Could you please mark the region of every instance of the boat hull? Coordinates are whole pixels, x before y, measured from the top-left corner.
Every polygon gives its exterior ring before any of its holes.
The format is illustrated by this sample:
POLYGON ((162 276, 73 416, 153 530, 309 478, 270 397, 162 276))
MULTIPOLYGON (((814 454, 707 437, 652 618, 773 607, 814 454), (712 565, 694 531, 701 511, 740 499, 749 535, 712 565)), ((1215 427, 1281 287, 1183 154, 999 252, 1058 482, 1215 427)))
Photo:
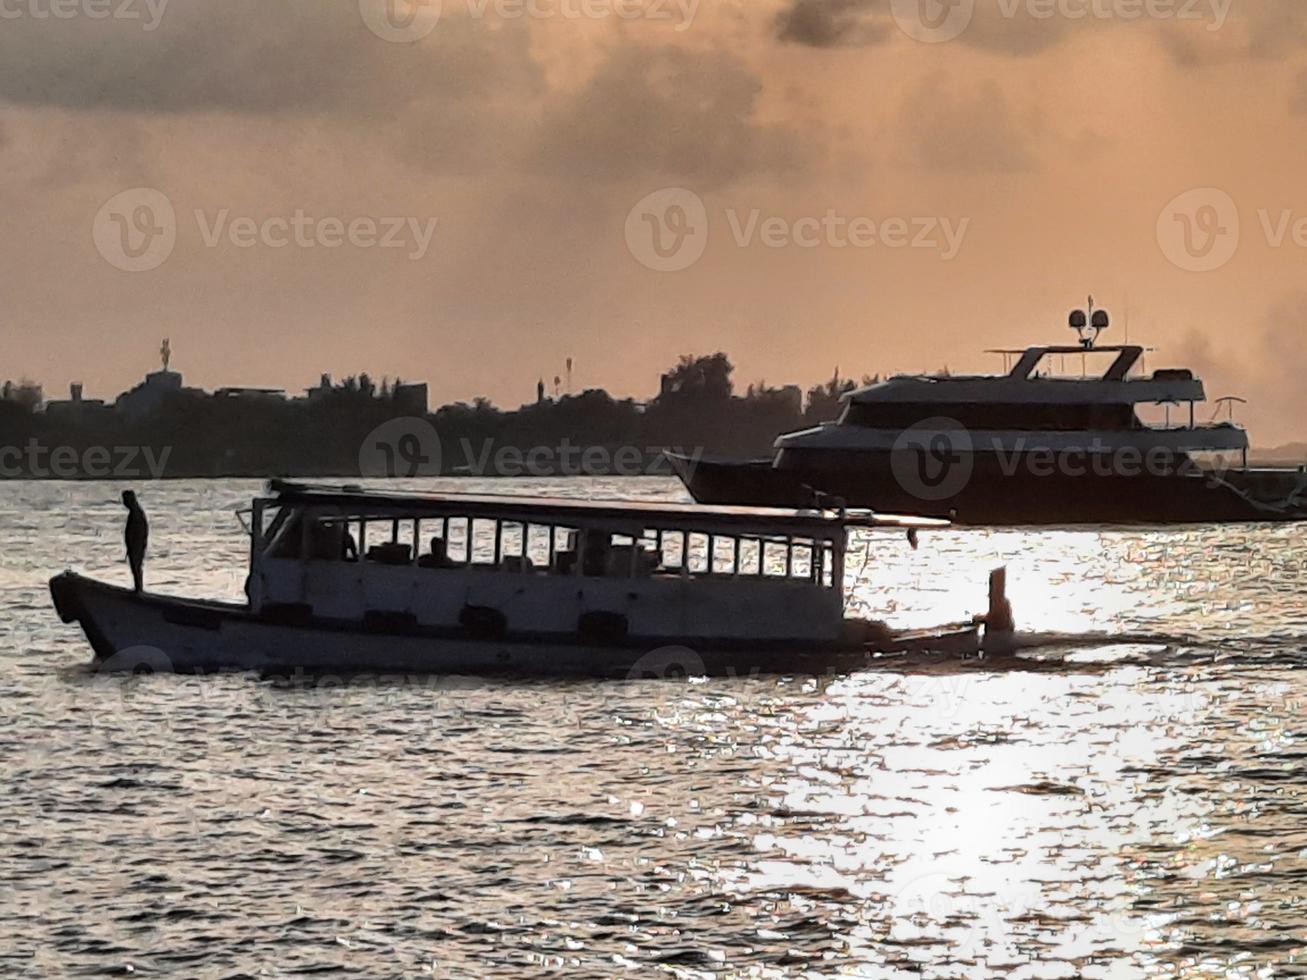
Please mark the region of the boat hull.
POLYGON ((778 466, 767 460, 672 459, 679 476, 696 503, 791 507, 813 506, 816 491, 842 500, 849 507, 948 519, 955 524, 977 526, 1035 526, 1105 524, 1171 524, 1293 521, 1307 519, 1307 506, 1280 506, 1307 482, 1301 472, 1293 470, 1230 471, 1222 476, 1200 473, 1119 476, 1093 473, 1035 475, 1025 466, 1000 466, 997 460, 978 454, 972 459, 966 481, 946 493, 911 493, 896 474, 890 452, 849 457, 837 466, 778 466))
POLYGON ((404 672, 467 675, 497 674, 626 678, 787 673, 814 674, 859 669, 873 656, 865 643, 850 642, 820 647, 789 641, 737 643, 689 638, 629 640, 621 644, 593 645, 569 637, 521 634, 492 638, 469 637, 454 631, 389 631, 360 623, 315 619, 292 623, 261 617, 242 605, 194 601, 137 593, 69 573, 52 578, 50 587, 56 610, 65 623, 79 622, 92 646, 100 670, 195 673, 235 670, 277 673, 292 671, 343 673, 404 672))

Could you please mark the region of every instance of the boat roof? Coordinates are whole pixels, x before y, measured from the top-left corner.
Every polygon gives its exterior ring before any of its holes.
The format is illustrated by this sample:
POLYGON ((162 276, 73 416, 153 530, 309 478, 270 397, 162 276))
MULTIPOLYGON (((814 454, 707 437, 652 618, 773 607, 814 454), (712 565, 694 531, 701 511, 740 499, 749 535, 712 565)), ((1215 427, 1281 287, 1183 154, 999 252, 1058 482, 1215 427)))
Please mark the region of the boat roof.
POLYGON ((960 404, 986 403, 1060 405, 1130 405, 1145 403, 1205 402, 1204 384, 1189 371, 1170 369, 1156 371, 1149 377, 1130 377, 1132 371, 1149 348, 1136 345, 1072 346, 1048 345, 1014 349, 994 349, 987 352, 1020 357, 1005 375, 900 375, 845 393, 844 401, 861 404, 882 402, 960 404), (1036 370, 1048 355, 1069 355, 1114 354, 1112 364, 1099 376, 1077 377, 1041 375, 1036 370))
POLYGON ((384 517, 456 516, 557 524, 662 527, 827 536, 845 527, 872 528, 882 527, 930 529, 950 526, 948 521, 908 516, 884 515, 865 510, 805 510, 744 506, 703 505, 672 502, 451 493, 398 492, 366 489, 356 486, 325 486, 273 481, 269 485, 273 504, 309 506, 345 514, 384 517))

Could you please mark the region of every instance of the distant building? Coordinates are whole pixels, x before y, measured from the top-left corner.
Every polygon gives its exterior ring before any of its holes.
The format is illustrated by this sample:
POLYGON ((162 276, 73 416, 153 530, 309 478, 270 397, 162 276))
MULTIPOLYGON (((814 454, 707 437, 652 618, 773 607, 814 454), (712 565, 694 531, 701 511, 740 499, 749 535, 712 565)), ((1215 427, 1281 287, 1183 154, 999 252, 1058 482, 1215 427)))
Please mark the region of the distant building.
POLYGON ((171 350, 169 342, 165 340, 160 350, 163 366, 161 370, 147 374, 143 382, 117 397, 114 408, 126 417, 129 422, 136 422, 155 412, 168 397, 176 395, 204 396, 202 389, 184 387, 182 374, 169 369, 171 350))
POLYGON ((392 395, 393 399, 407 414, 415 416, 424 416, 428 414, 429 398, 428 385, 424 383, 414 383, 410 384, 398 384, 394 387, 392 395))
POLYGON ((45 410, 48 418, 64 420, 76 420, 108 410, 105 401, 98 399, 84 399, 83 394, 83 385, 79 382, 70 384, 70 398, 66 400, 51 400, 47 402, 45 410))
POLYGON ((327 373, 323 373, 320 377, 320 381, 318 386, 311 388, 305 389, 305 400, 314 401, 330 393, 333 389, 333 383, 331 374, 327 373))

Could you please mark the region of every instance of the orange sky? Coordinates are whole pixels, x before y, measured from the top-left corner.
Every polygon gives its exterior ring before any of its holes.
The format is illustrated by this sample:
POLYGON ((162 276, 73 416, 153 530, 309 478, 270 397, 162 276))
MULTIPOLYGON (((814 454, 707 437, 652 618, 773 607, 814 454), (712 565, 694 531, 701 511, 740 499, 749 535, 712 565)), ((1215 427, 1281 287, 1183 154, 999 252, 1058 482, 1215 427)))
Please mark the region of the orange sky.
POLYGON ((429 380, 434 403, 484 394, 515 407, 574 356, 577 382, 646 398, 678 354, 726 349, 737 365, 737 382, 812 383, 831 375, 933 369, 997 369, 985 346, 1067 341, 1066 312, 1090 292, 1117 316, 1110 340, 1129 338, 1161 348, 1149 365, 1191 364, 1206 376, 1210 395, 1241 394, 1253 402, 1240 414, 1262 446, 1307 436, 1300 371, 1307 328, 1307 5, 1287 0, 913 0, 450 0, 411 11, 406 0, 130 0, 136 18, 92 16, 97 0, 49 16, 51 0, 12 0, 0 21, 0 197, 7 233, 0 242, 1 376, 38 378, 52 395, 79 379, 93 396, 113 395, 153 368, 164 335, 190 384, 308 386, 324 371, 429 380))

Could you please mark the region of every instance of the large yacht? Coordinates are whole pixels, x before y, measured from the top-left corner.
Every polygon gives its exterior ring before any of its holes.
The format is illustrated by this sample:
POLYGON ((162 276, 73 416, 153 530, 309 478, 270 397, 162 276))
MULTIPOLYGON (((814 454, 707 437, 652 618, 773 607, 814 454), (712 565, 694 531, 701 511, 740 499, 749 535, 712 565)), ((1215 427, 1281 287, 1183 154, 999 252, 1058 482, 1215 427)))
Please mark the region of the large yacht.
POLYGON ((784 506, 827 505, 832 498, 850 506, 947 518, 958 524, 989 525, 1280 521, 1307 518, 1307 474, 1301 469, 1254 469, 1247 466, 1248 433, 1230 419, 1200 421, 1197 406, 1207 400, 1203 383, 1187 369, 1143 370, 1145 347, 1100 345, 1097 338, 1111 324, 1107 311, 1092 308, 1070 315, 1078 343, 991 352, 1005 357, 1006 373, 995 375, 896 376, 846 394, 840 420, 781 436, 770 460, 672 459, 678 473, 697 502, 784 506))

